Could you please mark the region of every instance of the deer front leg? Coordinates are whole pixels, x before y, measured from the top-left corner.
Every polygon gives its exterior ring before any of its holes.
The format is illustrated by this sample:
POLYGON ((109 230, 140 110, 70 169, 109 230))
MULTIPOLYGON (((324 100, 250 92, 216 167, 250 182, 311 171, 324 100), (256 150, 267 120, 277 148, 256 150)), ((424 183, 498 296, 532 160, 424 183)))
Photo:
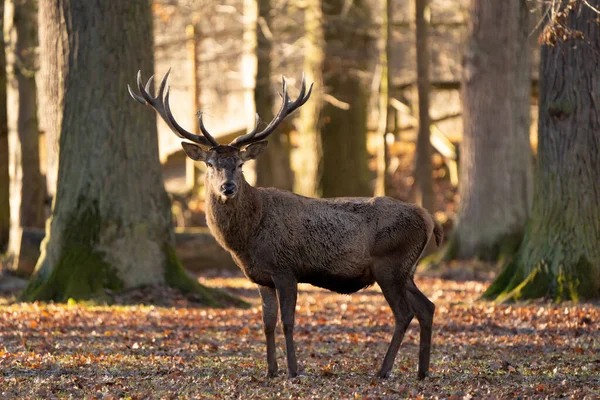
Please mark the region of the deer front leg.
POLYGON ((286 344, 286 350, 288 369, 288 378, 293 378, 297 376, 297 362, 293 338, 295 311, 297 296, 297 282, 295 278, 291 277, 279 277, 274 279, 275 286, 277 290, 281 312, 281 318, 283 326, 286 344))
POLYGON ((263 324, 266 340, 267 360, 268 366, 267 377, 276 377, 278 369, 276 358, 275 333, 278 311, 277 293, 275 289, 263 286, 259 286, 259 291, 262 301, 263 324))

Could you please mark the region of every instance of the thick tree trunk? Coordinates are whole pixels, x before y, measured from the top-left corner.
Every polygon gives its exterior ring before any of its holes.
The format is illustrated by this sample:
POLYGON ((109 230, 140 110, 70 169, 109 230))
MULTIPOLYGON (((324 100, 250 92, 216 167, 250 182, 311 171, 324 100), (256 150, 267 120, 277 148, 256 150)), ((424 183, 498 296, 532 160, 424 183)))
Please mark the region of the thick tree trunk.
POLYGON ((11 227, 10 231, 9 252, 17 254, 20 245, 21 227, 44 227, 44 207, 45 186, 40 169, 39 134, 37 119, 37 101, 35 77, 35 50, 37 38, 37 2, 33 0, 14 0, 7 3, 5 21, 7 68, 7 106, 9 141, 11 227))
MULTIPOLYGON (((61 120, 59 138, 59 163, 57 189, 53 210, 34 277, 24 294, 25 299, 33 300, 102 299, 106 297, 106 289, 115 290, 145 285, 166 283, 184 290, 199 292, 206 304, 218 304, 214 294, 186 276, 174 253, 174 242, 169 199, 164 189, 158 154, 158 144, 154 112, 141 106, 128 96, 126 85, 134 80, 139 67, 149 76, 153 70, 152 32, 150 3, 146 0, 132 0, 123 2, 46 0, 43 4, 45 32, 56 32, 55 37, 67 39, 57 58, 57 73, 64 78, 58 91, 64 91, 62 107, 56 109, 61 120)), ((54 46, 41 51, 56 51, 54 46)))
POLYGON ((418 102, 418 130, 415 161, 414 182, 411 192, 411 200, 430 211, 434 212, 434 201, 432 171, 430 135, 430 126, 431 124, 429 110, 430 103, 429 94, 430 88, 429 65, 430 59, 428 41, 428 23, 425 13, 428 7, 428 0, 415 0, 416 42, 417 90, 418 102))
MULTIPOLYGON (((273 120, 274 94, 271 83, 271 65, 273 49, 273 38, 269 37, 272 32, 271 0, 258 0, 258 16, 255 28, 257 42, 256 51, 257 63, 254 96, 256 111, 266 124, 273 120)), ((293 174, 290 163, 289 124, 284 124, 276 134, 271 136, 269 140, 269 145, 264 153, 256 161, 257 186, 264 187, 274 187, 291 191, 293 187, 293 174)))
MULTIPOLYGON (((547 297, 557 300, 580 300, 600 297, 600 199, 600 116, 597 102, 600 97, 600 30, 595 12, 581 0, 567 14, 563 25, 583 33, 583 41, 565 41, 558 37, 555 45, 541 47, 538 164, 535 179, 535 191, 531 216, 524 239, 513 262, 509 264, 484 295, 488 298, 495 298, 500 301, 547 297)), ((587 1, 596 8, 600 7, 600 0, 587 1)))
POLYGON ((298 149, 294 155, 296 168, 296 173, 294 185, 294 191, 305 196, 314 197, 321 194, 320 183, 322 168, 321 118, 321 111, 323 104, 323 85, 322 72, 324 52, 321 0, 307 0, 305 12, 304 63, 305 78, 307 82, 314 82, 314 88, 310 100, 300 108, 300 116, 298 138, 298 149))
POLYGON ((524 226, 528 216, 531 191, 531 160, 529 138, 529 98, 528 94, 530 77, 529 56, 524 31, 528 30, 527 13, 524 0, 512 0, 508 2, 473 0, 470 11, 469 36, 463 67, 463 86, 464 134, 461 146, 460 169, 460 206, 457 227, 446 251, 446 258, 477 258, 492 260, 514 253, 522 237, 524 226))
MULTIPOLYGON (((10 208, 9 185, 10 180, 9 173, 9 156, 6 95, 6 67, 5 52, 0 50, 0 253, 4 253, 8 244, 9 239, 10 221, 10 208)), ((4 0, 0 0, 0 42, 4 44, 4 36, 3 32, 4 22, 4 0)))
POLYGON ((360 75, 366 70, 369 49, 373 42, 369 35, 368 26, 370 19, 368 7, 363 1, 323 0, 322 4, 324 27, 325 53, 323 68, 323 86, 336 101, 325 102, 321 111, 321 127, 323 155, 322 193, 323 197, 353 196, 368 196, 373 194, 368 164, 367 137, 367 122, 368 90, 360 75), (340 101, 348 105, 343 107, 336 103, 340 101))

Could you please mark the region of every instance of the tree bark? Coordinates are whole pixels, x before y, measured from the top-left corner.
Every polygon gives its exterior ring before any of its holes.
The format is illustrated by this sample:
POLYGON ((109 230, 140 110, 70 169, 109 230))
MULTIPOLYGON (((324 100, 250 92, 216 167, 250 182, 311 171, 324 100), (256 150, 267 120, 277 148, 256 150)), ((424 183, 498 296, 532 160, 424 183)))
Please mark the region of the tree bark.
MULTIPOLYGON (((525 236, 517 254, 483 296, 501 301, 529 298, 549 297, 556 301, 569 300, 575 301, 600 297, 600 207, 600 115, 597 102, 600 97, 600 30, 597 20, 598 16, 584 1, 576 1, 566 13, 564 27, 583 33, 583 40, 557 40, 555 44, 542 46, 540 73, 538 165, 535 178, 535 189, 531 218, 528 223, 525 236)), ((600 0, 587 1, 596 8, 600 7, 600 0)), ((558 3, 564 11, 568 2, 558 3)))
POLYGON ((369 155, 367 149, 367 110, 369 93, 360 75, 367 69, 367 55, 372 42, 368 30, 370 19, 368 6, 363 1, 323 0, 322 4, 324 27, 325 53, 323 68, 323 83, 329 95, 335 98, 336 102, 328 101, 324 103, 321 112, 321 127, 323 154, 322 197, 355 196, 368 196, 373 194, 368 163, 369 155), (340 101, 348 106, 342 107, 336 103, 340 101))
MULTIPOLYGON (((61 131, 62 117, 61 111, 63 107, 64 95, 62 89, 64 85, 64 71, 59 68, 61 57, 69 46, 66 31, 59 29, 59 25, 45 23, 50 19, 58 21, 64 17, 59 12, 58 8, 53 6, 52 2, 40 1, 39 6, 38 20, 39 40, 39 65, 38 82, 40 130, 44 132, 46 152, 46 185, 48 195, 54 197, 56 190, 58 171, 58 162, 59 144, 58 135, 61 131)), ((60 23, 66 24, 65 20, 60 23)))
POLYGON ((529 50, 525 33, 529 28, 527 22, 527 11, 524 0, 512 0, 508 2, 473 0, 470 10, 469 37, 463 65, 463 108, 464 134, 461 146, 460 169, 460 206, 456 230, 447 248, 445 258, 479 258, 492 261, 514 253, 522 237, 525 223, 529 214, 531 193, 531 151, 529 141, 529 50))
MULTIPOLYGON (((258 16, 255 28, 257 42, 256 51, 257 63, 254 96, 256 111, 266 124, 273 120, 274 94, 271 83, 271 63, 273 56, 273 45, 272 38, 268 37, 272 30, 271 0, 257 0, 258 6, 258 16)), ((264 187, 274 187, 291 191, 293 187, 293 174, 290 163, 290 157, 289 124, 284 124, 278 132, 270 137, 267 149, 256 161, 257 186, 264 187)))
MULTIPOLYGON (((5 52, 0 50, 0 253, 4 253, 7 247, 9 239, 10 221, 10 207, 9 184, 10 180, 9 171, 9 156, 8 137, 7 114, 6 91, 6 65, 5 52)), ((0 42, 4 44, 4 0, 0 0, 0 42)))
POLYGON ((394 110, 390 105, 392 78, 392 68, 390 68, 392 31, 390 22, 393 14, 393 5, 391 0, 383 0, 381 3, 382 22, 380 31, 380 53, 381 79, 379 91, 379 116, 377 138, 377 177, 375 187, 375 196, 384 196, 389 192, 390 181, 388 172, 389 160, 389 154, 386 137, 388 133, 393 133, 393 120, 394 110))
POLYGON ((429 211, 434 213, 434 200, 431 156, 430 131, 430 116, 429 111, 430 101, 429 96, 430 88, 429 65, 430 61, 428 41, 428 36, 429 22, 425 14, 428 7, 428 0, 415 0, 416 42, 416 56, 418 111, 418 130, 415 161, 414 180, 413 186, 411 190, 411 200, 423 207, 429 211))
POLYGON ((323 79, 322 74, 324 51, 321 0, 307 0, 305 9, 304 66, 306 82, 314 82, 314 88, 310 100, 300 108, 300 116, 298 138, 298 148, 294 155, 295 160, 294 164, 297 165, 294 186, 294 191, 302 195, 313 197, 321 195, 320 181, 322 172, 321 112, 323 105, 323 79))
MULTIPOLYGON (((53 211, 34 276, 23 297, 29 300, 106 299, 107 291, 157 284, 166 284, 199 293, 206 304, 215 305, 222 296, 200 285, 186 275, 174 253, 174 241, 169 199, 164 188, 159 160, 155 114, 150 109, 142 107, 128 96, 126 84, 134 80, 138 67, 149 77, 153 70, 152 27, 151 4, 146 0, 133 0, 121 2, 58 0, 45 0, 42 4, 46 32, 56 32, 55 37, 66 39, 57 60, 57 74, 62 77, 60 91, 64 92, 63 103, 54 110, 60 114, 54 121, 61 120, 59 138, 59 162, 57 188, 53 211)), ((54 46, 41 51, 56 51, 54 46)))
POLYGON ((5 19, 5 28, 7 44, 7 105, 9 145, 11 226, 10 231, 9 252, 14 253, 18 252, 22 227, 43 227, 45 219, 44 210, 45 185, 40 170, 39 133, 37 118, 37 101, 35 75, 35 50, 37 38, 37 2, 30 0, 14 0, 7 3, 5 19))

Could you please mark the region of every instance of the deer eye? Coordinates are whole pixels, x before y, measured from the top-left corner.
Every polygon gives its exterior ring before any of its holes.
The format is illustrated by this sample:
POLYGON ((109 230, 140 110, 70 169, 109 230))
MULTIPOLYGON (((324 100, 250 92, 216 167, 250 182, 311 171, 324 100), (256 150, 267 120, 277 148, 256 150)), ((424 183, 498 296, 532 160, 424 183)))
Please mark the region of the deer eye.
POLYGON ((214 168, 214 164, 212 162, 208 161, 207 160, 206 165, 210 168, 214 168))
POLYGON ((244 164, 245 163, 241 163, 237 165, 238 170, 239 169, 242 168, 242 167, 244 164))

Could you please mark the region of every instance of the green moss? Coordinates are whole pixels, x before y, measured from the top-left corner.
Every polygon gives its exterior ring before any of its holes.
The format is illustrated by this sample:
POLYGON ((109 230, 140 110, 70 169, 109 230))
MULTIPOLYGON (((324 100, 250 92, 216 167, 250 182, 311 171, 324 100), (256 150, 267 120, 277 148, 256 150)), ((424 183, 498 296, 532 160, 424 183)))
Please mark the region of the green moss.
MULTIPOLYGON (((115 269, 105 262, 102 253, 94 250, 100 230, 101 220, 96 206, 93 204, 85 210, 68 219, 63 239, 60 257, 49 276, 45 279, 40 275, 34 276, 30 283, 21 296, 22 300, 29 301, 42 300, 64 302, 71 298, 76 300, 107 299, 105 288, 115 291, 123 288, 123 283, 119 278, 115 269)), ((85 204, 81 200, 79 204, 85 204)))
POLYGON ((553 276, 547 265, 543 260, 534 267, 534 269, 524 279, 520 279, 523 275, 523 273, 516 273, 510 283, 519 282, 521 282, 515 287, 511 289, 511 284, 509 284, 508 288, 497 297, 495 301, 499 302, 516 301, 524 299, 542 298, 548 295, 551 291, 551 287, 553 280, 553 276))
POLYGON ((566 268, 562 265, 557 266, 558 272, 556 280, 556 292, 555 299, 557 302, 564 301, 573 301, 578 302, 582 300, 600 297, 600 291, 597 280, 594 279, 594 270, 593 266, 585 257, 581 256, 577 263, 570 268, 566 268))
POLYGON ((221 290, 212 288, 208 288, 202 285, 194 279, 187 275, 176 254, 174 248, 166 244, 164 249, 166 262, 165 271, 165 281, 168 285, 176 288, 186 293, 193 293, 199 295, 203 304, 213 307, 220 307, 226 305, 231 305, 244 308, 249 308, 250 304, 221 290))

